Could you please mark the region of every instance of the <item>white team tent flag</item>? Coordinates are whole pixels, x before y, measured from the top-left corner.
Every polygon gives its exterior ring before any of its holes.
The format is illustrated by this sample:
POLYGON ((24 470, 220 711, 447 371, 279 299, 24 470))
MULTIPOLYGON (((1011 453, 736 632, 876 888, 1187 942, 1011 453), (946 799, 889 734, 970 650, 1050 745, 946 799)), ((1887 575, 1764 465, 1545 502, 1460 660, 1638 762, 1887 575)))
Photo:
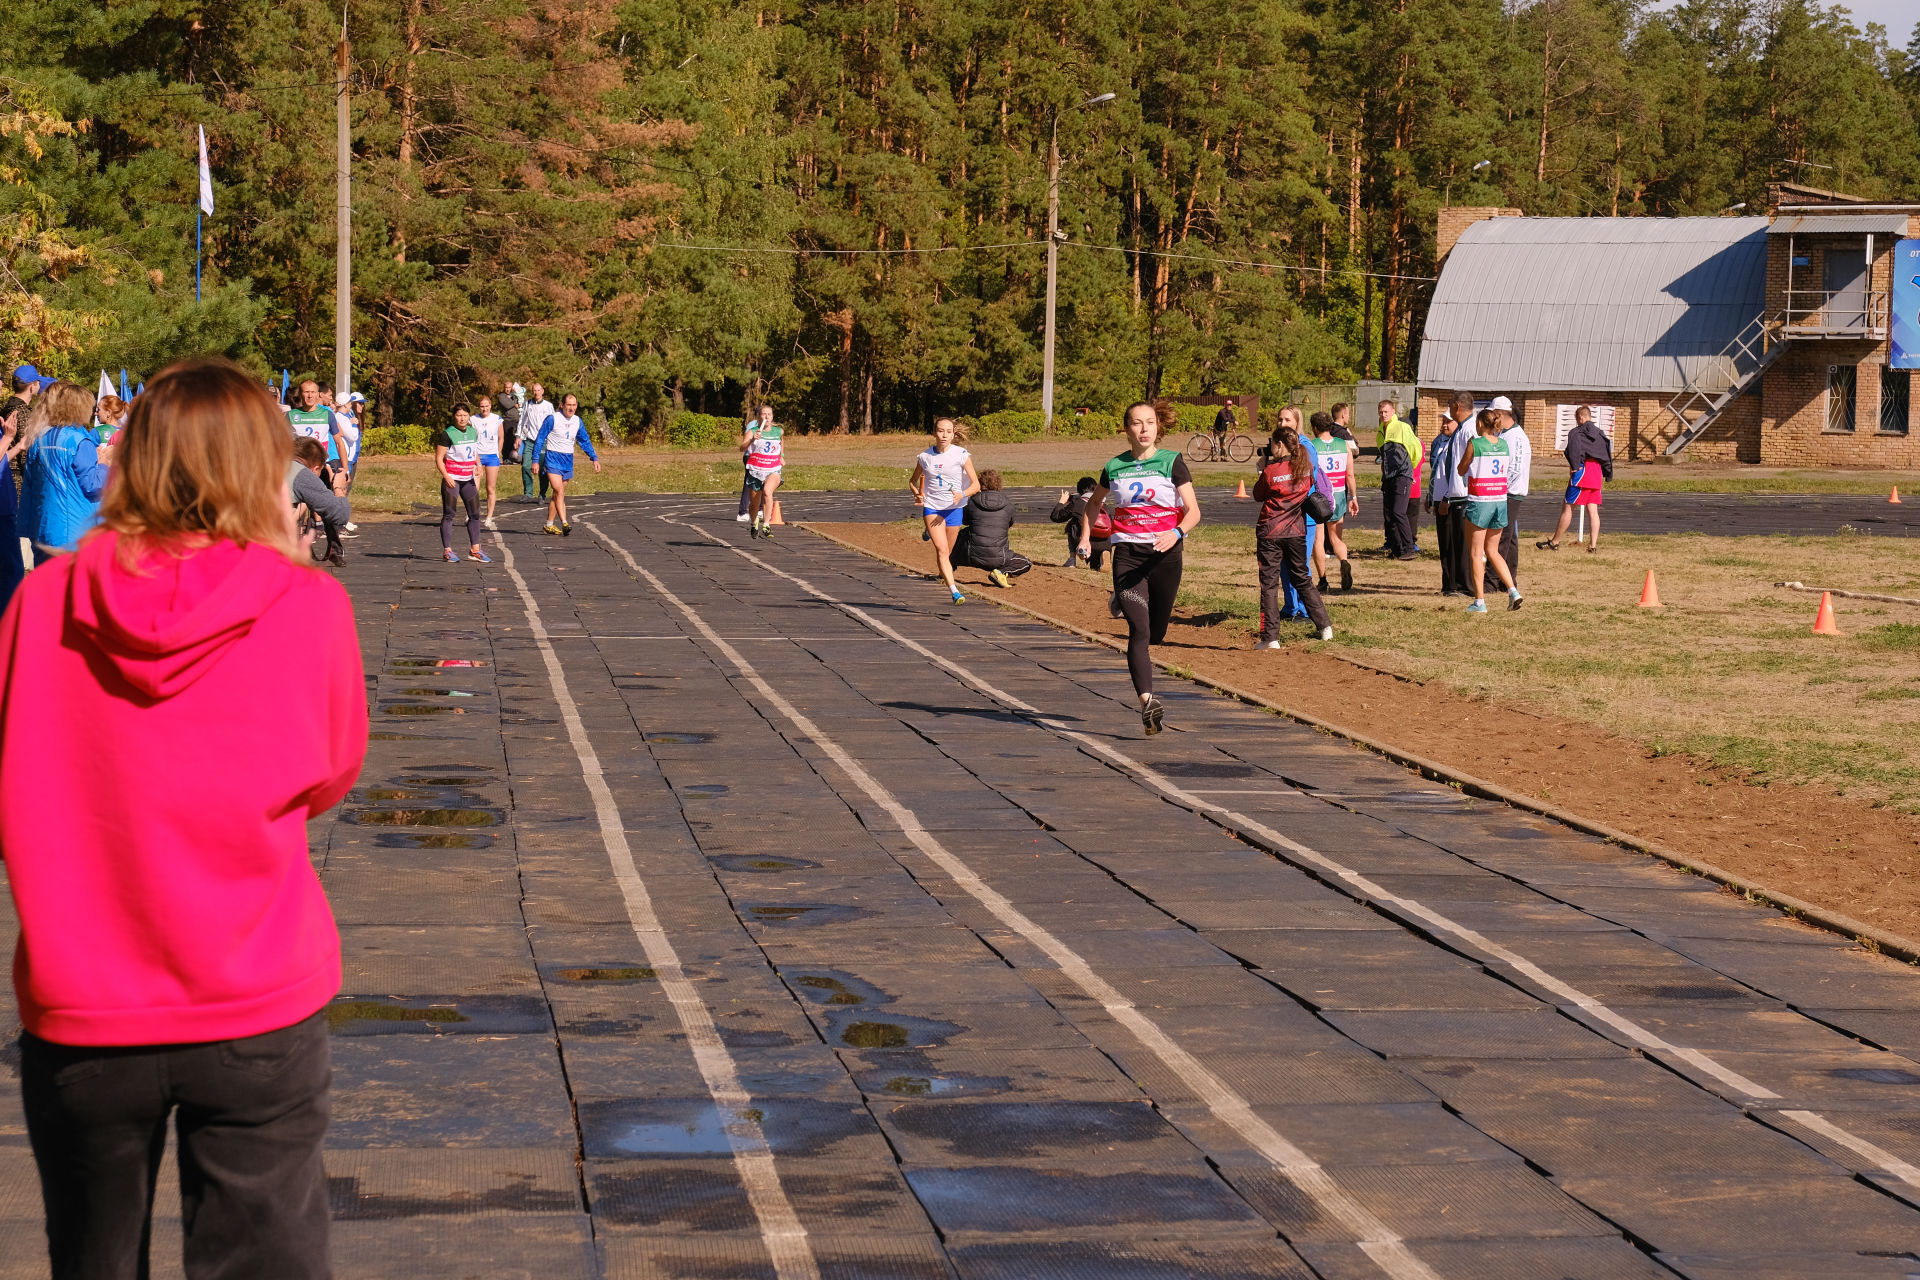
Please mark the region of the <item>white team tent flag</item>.
POLYGON ((204 214, 211 215, 214 211, 214 200, 209 167, 204 127, 200 126, 198 132, 199 156, 199 207, 204 214))
POLYGON ((102 370, 97 395, 101 397, 118 394, 115 387, 107 372, 102 370))

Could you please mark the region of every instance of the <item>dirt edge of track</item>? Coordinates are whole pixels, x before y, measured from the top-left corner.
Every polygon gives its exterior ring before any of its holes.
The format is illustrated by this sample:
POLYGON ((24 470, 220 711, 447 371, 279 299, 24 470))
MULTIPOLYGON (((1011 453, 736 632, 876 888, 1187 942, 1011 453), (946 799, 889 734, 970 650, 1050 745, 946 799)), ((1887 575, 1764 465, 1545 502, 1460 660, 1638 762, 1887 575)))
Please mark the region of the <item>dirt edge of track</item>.
MULTIPOLYGON (((1300 642, 1278 652, 1252 650, 1238 631, 1193 624, 1180 610, 1155 656, 1199 676, 1425 759, 1718 868, 1784 897, 1794 897, 1905 938, 1920 937, 1920 821, 1892 811, 1859 806, 1826 791, 1790 784, 1759 785, 1682 753, 1655 756, 1645 744, 1597 733, 1586 724, 1468 697, 1348 661, 1300 642), (1468 742, 1487 745, 1481 753, 1461 750, 1468 742)), ((971 568, 956 575, 980 599, 1006 599, 1085 631, 1124 640, 1124 625, 1108 615, 1105 576, 1040 566, 1003 592, 971 568)), ((888 563, 912 567, 931 559, 926 547, 909 533, 889 525, 810 522, 806 527, 888 563)))

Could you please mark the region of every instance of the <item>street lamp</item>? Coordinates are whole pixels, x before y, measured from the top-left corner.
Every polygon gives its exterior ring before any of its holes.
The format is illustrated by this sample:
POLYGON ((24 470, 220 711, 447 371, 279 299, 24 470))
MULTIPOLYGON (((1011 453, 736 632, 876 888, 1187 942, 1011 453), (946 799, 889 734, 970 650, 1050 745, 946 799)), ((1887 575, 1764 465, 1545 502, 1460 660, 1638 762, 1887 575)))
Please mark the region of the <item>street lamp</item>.
MULTIPOLYGON (((1475 174, 1482 170, 1491 166, 1492 161, 1488 159, 1483 159, 1470 167, 1469 174, 1475 174)), ((1450 207, 1451 199, 1451 193, 1452 177, 1450 176, 1447 184, 1446 191, 1443 201, 1443 207, 1450 207)))
MULTIPOLYGON (((1059 155, 1057 142, 1059 111, 1056 107, 1052 117, 1048 158, 1049 185, 1048 200, 1048 228, 1046 252, 1047 285, 1046 289, 1042 403, 1044 429, 1050 430, 1053 414, 1057 279, 1057 249, 1062 236, 1058 226, 1059 155)), ((1074 109, 1099 106, 1115 100, 1118 94, 1107 92, 1081 101, 1074 109)))

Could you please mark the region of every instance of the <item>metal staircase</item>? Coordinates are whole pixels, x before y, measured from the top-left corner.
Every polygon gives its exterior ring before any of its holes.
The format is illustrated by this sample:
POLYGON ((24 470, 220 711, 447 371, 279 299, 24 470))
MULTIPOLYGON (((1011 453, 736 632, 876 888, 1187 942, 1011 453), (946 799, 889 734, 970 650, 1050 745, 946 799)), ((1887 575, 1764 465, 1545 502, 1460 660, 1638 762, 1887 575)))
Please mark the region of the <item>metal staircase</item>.
POLYGON ((1701 365, 1666 408, 1679 424, 1679 432, 1663 451, 1670 456, 1677 454, 1705 432, 1728 406, 1753 387, 1763 373, 1786 348, 1780 334, 1786 319, 1780 312, 1764 312, 1747 325, 1719 354, 1701 365))

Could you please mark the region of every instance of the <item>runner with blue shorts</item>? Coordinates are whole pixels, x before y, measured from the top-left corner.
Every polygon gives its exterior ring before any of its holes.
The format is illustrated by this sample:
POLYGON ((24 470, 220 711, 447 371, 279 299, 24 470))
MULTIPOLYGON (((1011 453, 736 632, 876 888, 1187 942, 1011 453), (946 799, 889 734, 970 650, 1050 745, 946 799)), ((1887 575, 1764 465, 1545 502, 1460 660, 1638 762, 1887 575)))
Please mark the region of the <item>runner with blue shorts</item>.
POLYGON ((1331 414, 1314 413, 1309 421, 1315 435, 1308 443, 1317 466, 1328 482, 1335 508, 1331 520, 1320 526, 1316 536, 1312 536, 1310 549, 1318 577, 1317 589, 1324 594, 1328 589, 1326 560, 1329 550, 1338 560, 1342 591, 1352 590, 1353 576, 1348 549, 1343 537, 1345 519, 1358 513, 1358 497, 1351 464, 1358 451, 1357 443, 1337 436, 1331 414))
POLYGON ((952 548, 962 522, 966 501, 982 487, 969 452, 960 442, 965 436, 954 419, 942 417, 935 422, 933 446, 919 455, 909 477, 909 488, 921 510, 927 537, 934 545, 937 569, 956 604, 966 599, 955 583, 951 561, 952 548))
POLYGON ((540 472, 550 484, 549 519, 542 532, 553 535, 570 535, 571 529, 567 517, 565 495, 567 483, 572 479, 576 447, 584 451, 592 462, 596 473, 600 472, 601 466, 588 433, 578 414, 578 397, 568 394, 563 396, 558 409, 546 420, 534 442, 540 472))
POLYGON ((477 397, 477 410, 471 418, 471 424, 477 435, 479 447, 479 462, 484 478, 486 505, 484 528, 495 530, 495 512, 497 501, 498 472, 503 464, 501 453, 503 422, 501 416, 494 412, 490 396, 483 394, 477 397))

